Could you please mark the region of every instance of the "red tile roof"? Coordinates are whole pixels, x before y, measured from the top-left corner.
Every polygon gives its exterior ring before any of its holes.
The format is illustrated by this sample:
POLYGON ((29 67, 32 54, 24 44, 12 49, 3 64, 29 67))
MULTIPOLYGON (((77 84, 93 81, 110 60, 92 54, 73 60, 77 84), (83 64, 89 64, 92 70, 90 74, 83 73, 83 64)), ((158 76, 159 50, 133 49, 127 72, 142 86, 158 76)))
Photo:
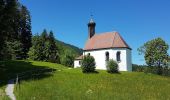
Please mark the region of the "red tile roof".
POLYGON ((131 49, 128 45, 123 39, 118 32, 106 32, 108 33, 96 34, 91 38, 87 40, 84 50, 94 50, 99 49, 114 48, 126 48, 131 49))

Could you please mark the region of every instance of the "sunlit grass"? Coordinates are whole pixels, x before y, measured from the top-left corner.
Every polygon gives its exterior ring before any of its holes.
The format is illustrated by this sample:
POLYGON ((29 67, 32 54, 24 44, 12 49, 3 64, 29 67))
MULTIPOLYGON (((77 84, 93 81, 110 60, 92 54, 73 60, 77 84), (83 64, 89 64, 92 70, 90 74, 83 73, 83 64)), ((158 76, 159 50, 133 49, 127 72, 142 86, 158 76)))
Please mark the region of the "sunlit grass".
POLYGON ((44 78, 39 80, 35 80, 23 81, 20 86, 20 88, 15 88, 15 93, 17 97, 17 100, 106 100, 121 99, 128 100, 126 99, 134 100, 139 99, 160 100, 165 100, 170 99, 170 78, 160 76, 151 74, 140 73, 136 72, 121 72, 121 74, 110 74, 105 71, 97 71, 100 73, 87 74, 83 74, 80 69, 68 69, 68 68, 61 65, 45 62, 32 62, 32 65, 37 66, 46 66, 54 68, 58 69, 57 70, 52 77, 44 78))
POLYGON ((5 86, 1 87, 0 88, 0 100, 10 100, 6 94, 5 93, 5 86))

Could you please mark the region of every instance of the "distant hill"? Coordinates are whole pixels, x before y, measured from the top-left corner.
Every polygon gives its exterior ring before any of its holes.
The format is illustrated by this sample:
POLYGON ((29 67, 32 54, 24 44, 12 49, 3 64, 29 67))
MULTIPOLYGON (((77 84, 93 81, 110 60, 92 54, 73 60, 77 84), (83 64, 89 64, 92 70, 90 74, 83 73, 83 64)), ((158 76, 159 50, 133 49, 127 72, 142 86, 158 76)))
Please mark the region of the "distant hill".
POLYGON ((82 55, 83 51, 84 50, 73 45, 65 43, 59 40, 56 40, 56 43, 58 47, 60 55, 66 54, 64 53, 67 51, 73 52, 72 53, 76 56, 74 57, 82 55))

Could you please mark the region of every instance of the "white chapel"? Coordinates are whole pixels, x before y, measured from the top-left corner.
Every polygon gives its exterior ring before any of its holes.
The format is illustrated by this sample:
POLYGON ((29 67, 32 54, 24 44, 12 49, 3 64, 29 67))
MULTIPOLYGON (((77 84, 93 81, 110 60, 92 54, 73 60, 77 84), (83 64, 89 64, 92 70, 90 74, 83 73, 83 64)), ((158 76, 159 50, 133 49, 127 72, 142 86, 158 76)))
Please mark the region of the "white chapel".
POLYGON ((106 63, 109 59, 113 59, 113 60, 117 61, 117 62, 119 66, 119 71, 132 71, 131 51, 132 50, 124 40, 118 32, 108 32, 97 34, 95 32, 95 28, 96 24, 92 18, 88 24, 88 38, 86 42, 85 46, 83 50, 83 54, 79 57, 75 59, 74 64, 74 68, 80 67, 81 65, 81 60, 82 60, 84 55, 90 55, 94 57, 96 64, 96 69, 99 69, 106 70, 106 63))

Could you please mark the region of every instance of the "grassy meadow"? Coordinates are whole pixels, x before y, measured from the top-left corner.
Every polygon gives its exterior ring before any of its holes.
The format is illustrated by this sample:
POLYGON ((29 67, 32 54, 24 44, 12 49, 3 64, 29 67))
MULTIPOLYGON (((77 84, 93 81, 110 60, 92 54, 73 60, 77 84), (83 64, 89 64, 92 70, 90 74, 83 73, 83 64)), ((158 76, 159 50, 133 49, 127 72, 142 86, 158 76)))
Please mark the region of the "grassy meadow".
POLYGON ((1 87, 0 88, 0 100, 10 100, 6 94, 5 93, 5 86, 1 87))
MULTIPOLYGON (((170 78, 151 74, 148 74, 136 72, 122 72, 119 74, 110 74, 105 71, 99 70, 98 69, 98 73, 84 74, 81 71, 81 69, 71 69, 62 65, 51 63, 46 62, 42 62, 30 61, 31 66, 34 67, 38 66, 54 68, 56 69, 56 72, 52 75, 48 77, 44 77, 40 79, 31 79, 22 81, 21 84, 16 86, 15 89, 15 94, 17 98, 17 100, 112 100, 116 99, 131 100, 144 100, 142 99, 149 100, 165 100, 170 99, 170 78)), ((18 63, 22 63, 25 61, 17 61, 18 65, 21 65, 18 63)), ((22 68, 21 66, 20 71, 22 68)))

